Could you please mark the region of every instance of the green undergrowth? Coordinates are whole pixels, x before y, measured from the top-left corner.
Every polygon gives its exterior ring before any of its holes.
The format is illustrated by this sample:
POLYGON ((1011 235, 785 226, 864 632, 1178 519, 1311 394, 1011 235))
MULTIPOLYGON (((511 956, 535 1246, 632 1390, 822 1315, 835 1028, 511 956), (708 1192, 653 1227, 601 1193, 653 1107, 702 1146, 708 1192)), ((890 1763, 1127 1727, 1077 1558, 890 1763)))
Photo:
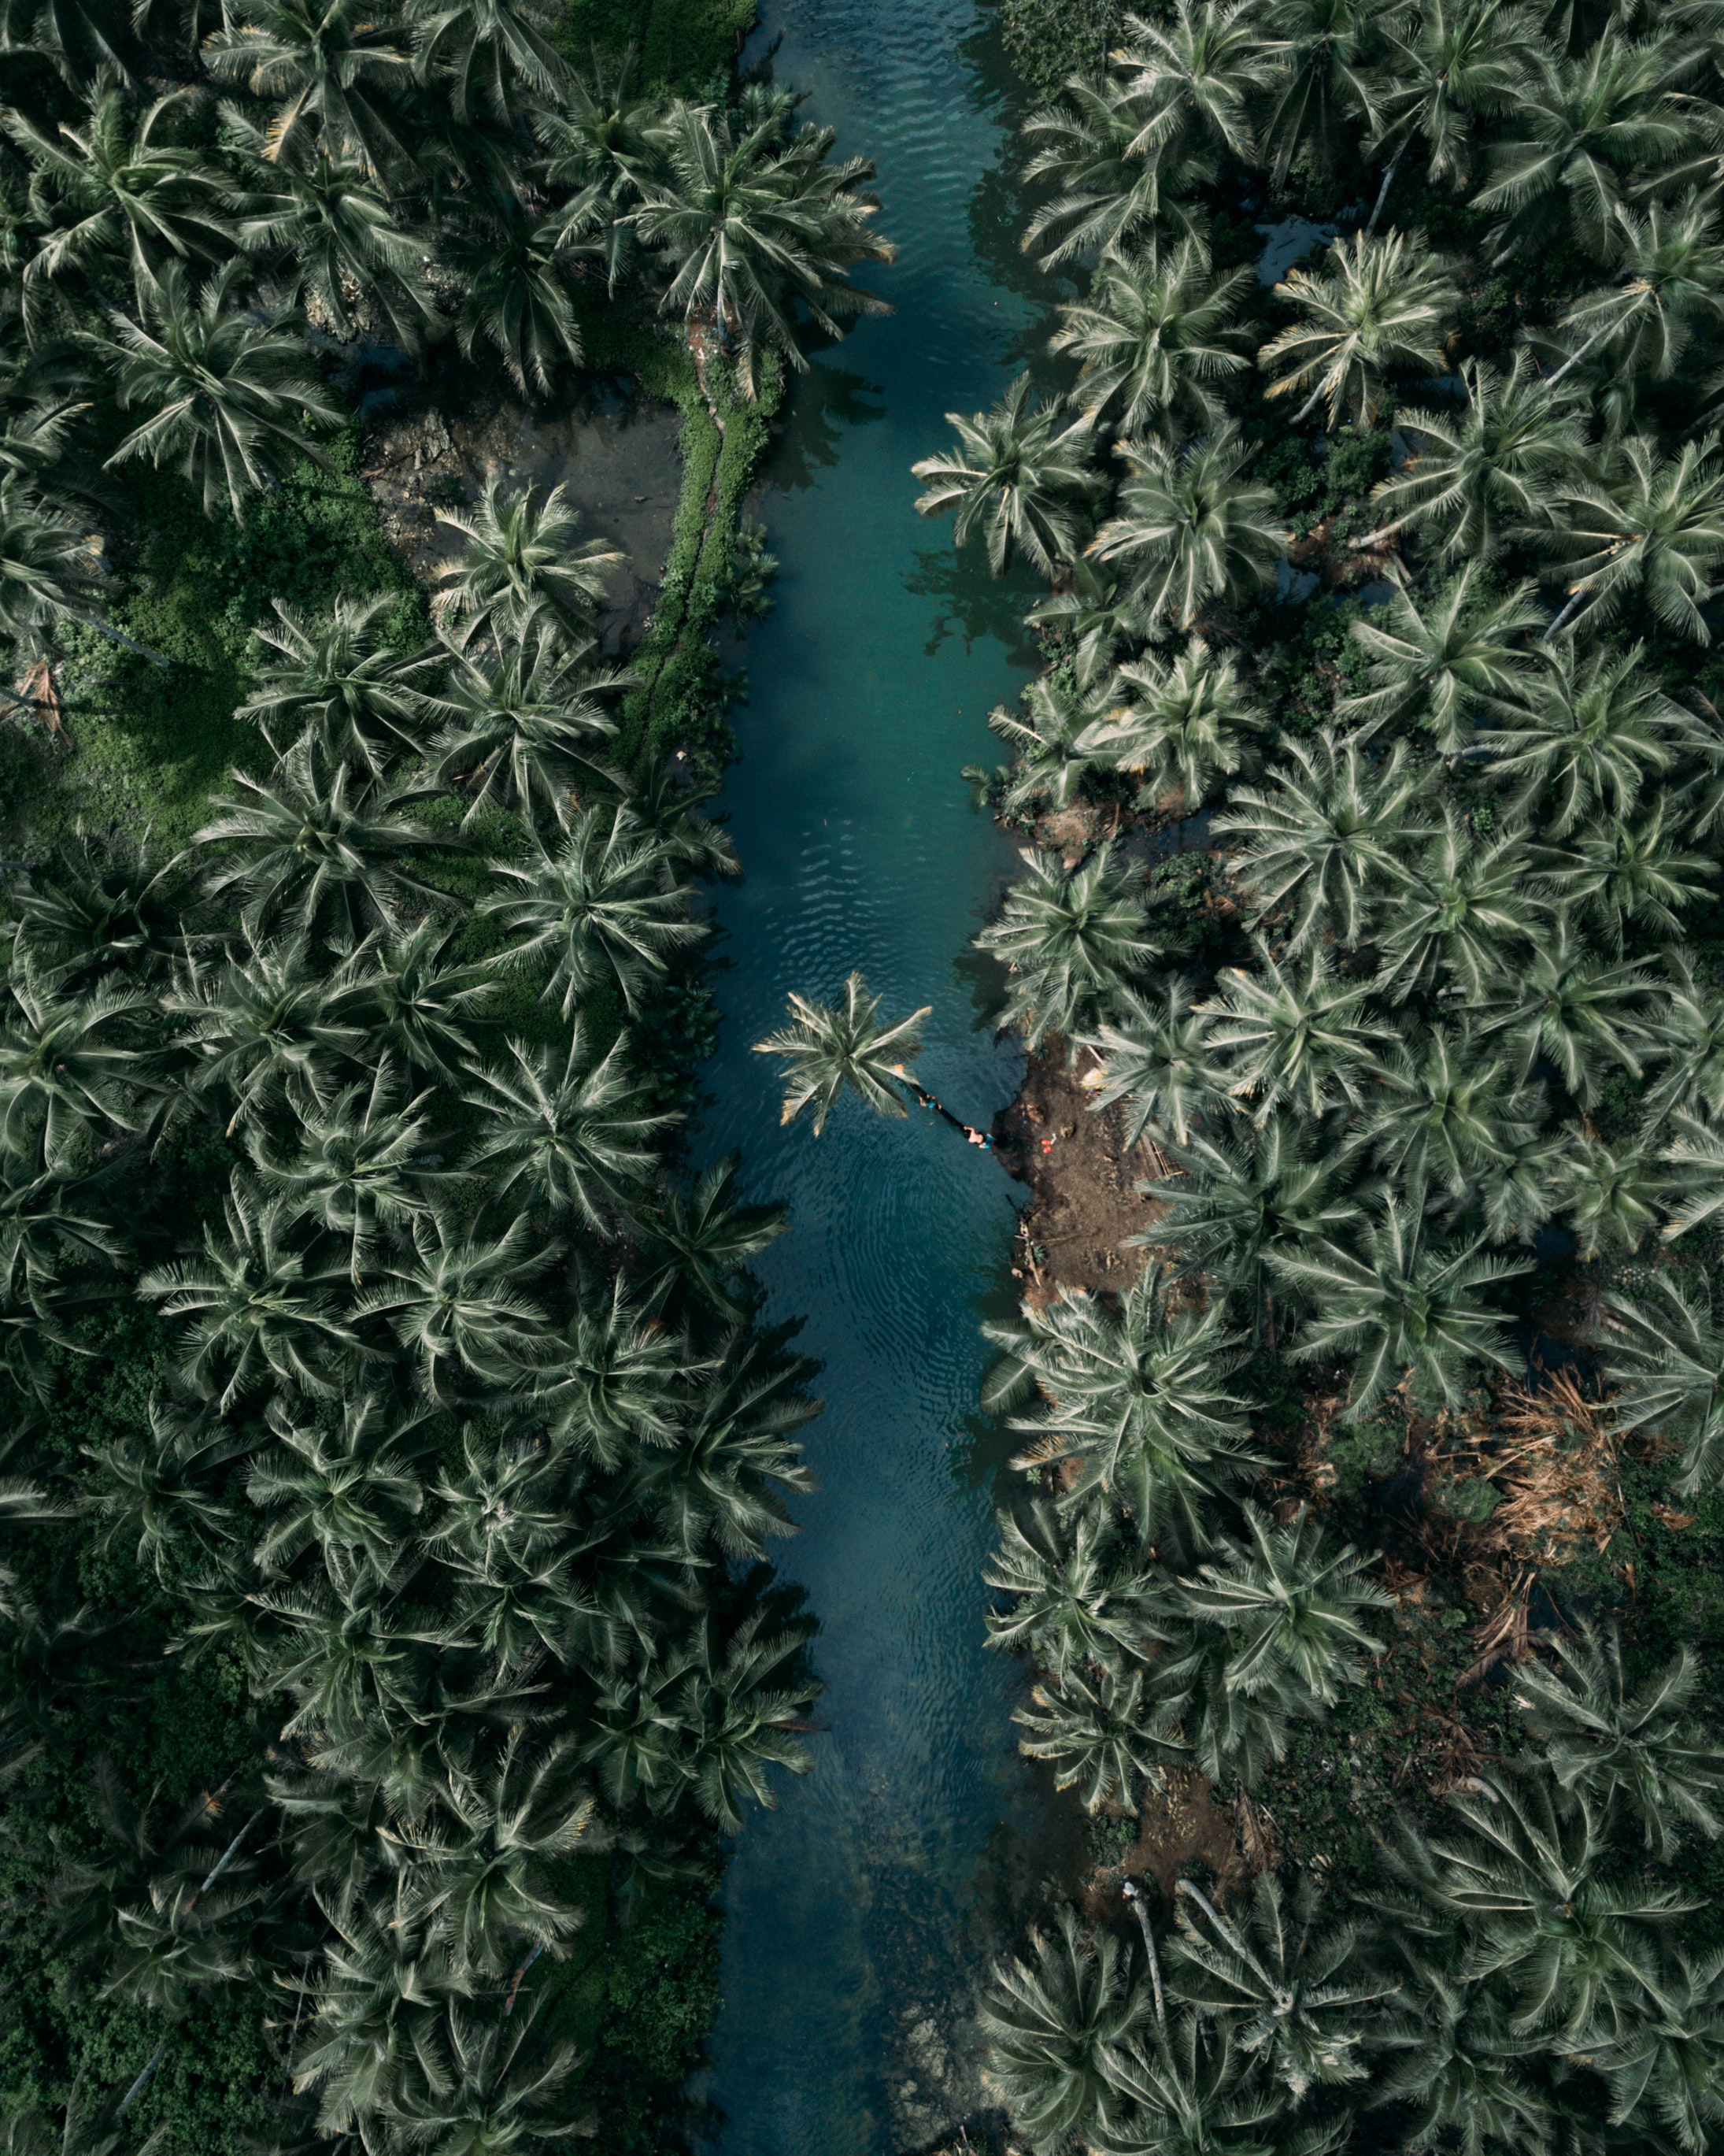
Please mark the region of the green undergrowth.
POLYGON ((615 54, 632 49, 639 58, 640 80, 649 89, 666 87, 695 95, 722 93, 741 41, 757 20, 757 0, 568 0, 562 39, 567 48, 582 56, 592 47, 615 54))

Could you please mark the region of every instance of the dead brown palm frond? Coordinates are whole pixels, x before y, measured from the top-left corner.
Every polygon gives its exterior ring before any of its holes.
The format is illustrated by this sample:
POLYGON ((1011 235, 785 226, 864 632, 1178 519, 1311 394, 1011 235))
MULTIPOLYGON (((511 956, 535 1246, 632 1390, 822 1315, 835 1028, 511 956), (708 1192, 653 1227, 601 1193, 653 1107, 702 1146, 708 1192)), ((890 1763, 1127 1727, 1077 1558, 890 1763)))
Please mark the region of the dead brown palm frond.
POLYGON ((1518 1663, 1530 1653, 1530 1594, 1537 1573, 1531 1568, 1520 1570, 1499 1606, 1474 1630, 1474 1644, 1478 1651, 1475 1661, 1456 1682, 1457 1691, 1479 1681, 1492 1669, 1505 1660, 1518 1663))
POLYGON ((1578 1555, 1583 1544, 1603 1553, 1622 1527, 1624 1510, 1619 1471, 1619 1440, 1598 1403, 1588 1399, 1572 1373, 1561 1372, 1538 1390, 1516 1385, 1506 1387, 1500 1397, 1496 1428, 1508 1446, 1491 1462, 1491 1473, 1506 1494, 1489 1523, 1506 1553, 1535 1564, 1559 1563, 1578 1555))

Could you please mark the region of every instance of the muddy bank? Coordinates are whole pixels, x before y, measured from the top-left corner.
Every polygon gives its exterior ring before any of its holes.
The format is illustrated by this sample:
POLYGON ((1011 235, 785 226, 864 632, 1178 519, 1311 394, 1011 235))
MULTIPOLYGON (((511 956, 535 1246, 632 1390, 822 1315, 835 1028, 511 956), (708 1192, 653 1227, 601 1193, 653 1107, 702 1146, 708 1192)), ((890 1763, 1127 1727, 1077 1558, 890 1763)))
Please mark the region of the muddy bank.
POLYGON ((637 642, 657 600, 663 565, 670 552, 682 475, 678 445, 682 418, 674 407, 605 398, 556 415, 538 414, 506 399, 493 408, 452 414, 431 405, 394 402, 377 413, 364 437, 362 471, 398 557, 420 579, 428 583, 463 551, 463 536, 437 513, 469 511, 494 475, 552 488, 561 485, 581 515, 582 536, 608 541, 625 556, 611 574, 603 629, 608 649, 637 642))
POLYGON ((994 1146, 1008 1173, 1028 1185, 1034 1195, 1023 1216, 1013 1271, 1024 1300, 1042 1306, 1062 1287, 1118 1292, 1140 1271, 1146 1254, 1130 1245, 1152 1226, 1157 1209, 1136 1187, 1157 1172, 1153 1151, 1146 1142, 1128 1144, 1125 1111, 1118 1103, 1098 1111, 1083 1079, 1096 1067, 1088 1050, 1078 1050, 1075 1066, 1069 1065, 1066 1042, 1054 1035, 1043 1050, 1030 1055, 1019 1093, 993 1122, 994 1146))

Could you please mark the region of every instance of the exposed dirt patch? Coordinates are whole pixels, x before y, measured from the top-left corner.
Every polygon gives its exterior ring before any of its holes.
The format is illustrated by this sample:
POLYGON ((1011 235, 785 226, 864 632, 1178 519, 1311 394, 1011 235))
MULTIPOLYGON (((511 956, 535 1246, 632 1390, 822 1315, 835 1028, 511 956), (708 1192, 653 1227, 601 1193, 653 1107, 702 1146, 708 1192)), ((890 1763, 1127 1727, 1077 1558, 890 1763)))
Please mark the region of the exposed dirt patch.
POLYGON ((1138 1195, 1135 1185, 1156 1173, 1150 1148, 1126 1146, 1123 1110, 1117 1105, 1097 1112, 1081 1081, 1094 1060, 1080 1050, 1076 1070, 1068 1069, 1065 1041, 1055 1035, 1029 1063, 1017 1099, 998 1115, 993 1127, 996 1147, 1008 1173, 1029 1184, 1034 1196, 1024 1215, 1017 1272, 1025 1300, 1044 1306, 1061 1286, 1116 1292, 1128 1286, 1142 1266, 1143 1252, 1125 1247, 1130 1238, 1145 1233, 1157 1215, 1154 1203, 1138 1195))
POLYGON ((499 473, 546 487, 562 485, 582 515, 583 536, 610 541, 626 557, 613 574, 603 626, 606 642, 613 649, 638 638, 656 601, 662 566, 669 553, 681 479, 678 444, 680 415, 666 405, 627 408, 613 401, 554 416, 535 414, 512 403, 453 416, 434 408, 396 407, 377 418, 364 439, 363 470, 392 542, 406 566, 428 583, 462 550, 461 535, 437 516, 439 507, 464 512, 478 500, 486 480, 499 473))

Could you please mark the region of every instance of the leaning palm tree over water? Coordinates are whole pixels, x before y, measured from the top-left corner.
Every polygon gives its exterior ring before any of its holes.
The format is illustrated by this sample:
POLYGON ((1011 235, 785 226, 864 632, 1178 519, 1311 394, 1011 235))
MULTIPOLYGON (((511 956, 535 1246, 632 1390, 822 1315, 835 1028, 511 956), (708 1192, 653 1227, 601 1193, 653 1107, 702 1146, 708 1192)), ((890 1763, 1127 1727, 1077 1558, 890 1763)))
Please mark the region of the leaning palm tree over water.
POLYGON ((985 537, 991 570, 998 576, 1017 552, 1050 580, 1078 552, 1084 527, 1083 509, 1103 485, 1093 467, 1090 420, 1064 414, 1057 401, 1039 398, 1028 374, 1018 376, 992 410, 965 418, 953 412, 946 416, 960 437, 957 455, 922 459, 911 470, 925 490, 916 505, 919 513, 930 517, 956 510, 955 542, 961 546, 978 526, 985 537))
POLYGON ((925 1007, 900 1019, 882 1024, 878 1016, 882 997, 870 993, 860 973, 853 971, 844 981, 842 1002, 834 1006, 818 1003, 793 993, 790 998, 792 1024, 755 1045, 755 1052, 773 1055, 785 1065, 786 1086, 781 1122, 789 1123, 809 1106, 814 1135, 819 1136, 834 1106, 847 1085, 877 1112, 902 1116, 906 1111, 900 1085, 910 1082, 905 1065, 921 1052, 920 1026, 933 1007, 925 1007))

